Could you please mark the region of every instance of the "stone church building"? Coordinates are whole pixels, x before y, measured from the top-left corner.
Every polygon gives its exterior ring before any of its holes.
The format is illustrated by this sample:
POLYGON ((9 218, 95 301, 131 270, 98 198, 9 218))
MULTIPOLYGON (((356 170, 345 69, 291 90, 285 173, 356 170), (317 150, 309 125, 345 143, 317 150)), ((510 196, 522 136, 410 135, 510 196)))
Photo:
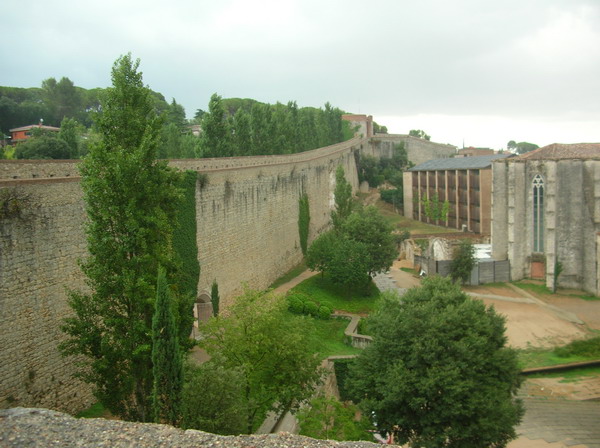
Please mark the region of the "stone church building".
POLYGON ((498 260, 509 259, 512 281, 530 277, 544 279, 549 289, 554 287, 554 273, 558 261, 562 266, 562 272, 558 278, 558 285, 562 287, 582 289, 597 296, 600 292, 600 267, 598 263, 600 256, 600 143, 583 143, 579 144, 553 144, 516 157, 496 160, 492 164, 493 177, 492 190, 492 257, 498 260))

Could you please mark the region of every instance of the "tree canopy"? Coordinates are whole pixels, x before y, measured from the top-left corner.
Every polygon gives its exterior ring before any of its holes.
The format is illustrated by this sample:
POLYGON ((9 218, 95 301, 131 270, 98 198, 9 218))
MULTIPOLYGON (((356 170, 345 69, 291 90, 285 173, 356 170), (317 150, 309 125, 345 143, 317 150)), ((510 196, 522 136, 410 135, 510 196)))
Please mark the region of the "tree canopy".
POLYGON ((296 409, 301 402, 312 395, 315 386, 320 380, 319 360, 311 348, 311 332, 310 321, 306 318, 298 316, 291 317, 287 315, 287 303, 283 297, 270 292, 263 292, 246 289, 245 293, 236 299, 228 309, 227 317, 214 318, 202 327, 203 338, 200 344, 211 357, 212 363, 225 369, 232 369, 238 372, 242 381, 244 418, 247 433, 254 432, 257 424, 267 411, 273 409, 296 409))
POLYGON ((372 276, 377 273, 386 271, 392 264, 397 254, 397 246, 391 232, 392 228, 374 206, 369 206, 352 212, 347 218, 340 223, 339 228, 324 233, 317 238, 309 248, 307 252, 306 263, 311 270, 317 270, 329 276, 333 282, 350 287, 366 287, 372 276))
POLYGON ((507 149, 508 149, 518 154, 523 154, 534 150, 540 147, 536 144, 525 142, 521 142, 517 143, 513 140, 510 140, 507 144, 507 149))
POLYGON ((409 131, 409 136, 413 136, 419 138, 424 139, 429 141, 431 139, 430 135, 429 135, 422 130, 418 130, 414 129, 409 131))
POLYGON ((374 339, 351 366, 347 383, 354 399, 364 411, 373 417, 381 431, 395 434, 397 443, 418 447, 436 448, 440 447, 463 448, 503 447, 516 436, 515 429, 523 414, 523 406, 515 397, 520 384, 519 369, 515 350, 506 347, 504 318, 478 300, 469 299, 450 279, 435 277, 425 278, 421 287, 411 289, 401 298, 390 292, 384 293, 380 309, 369 318, 369 328, 374 339))

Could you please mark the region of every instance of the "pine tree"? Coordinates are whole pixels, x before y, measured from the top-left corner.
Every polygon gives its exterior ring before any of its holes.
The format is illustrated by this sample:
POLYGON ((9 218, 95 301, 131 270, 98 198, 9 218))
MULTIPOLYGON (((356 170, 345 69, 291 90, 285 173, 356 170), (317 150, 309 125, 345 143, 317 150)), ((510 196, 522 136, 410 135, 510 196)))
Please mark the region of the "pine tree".
POLYGON ((178 336, 178 330, 176 326, 164 268, 159 268, 156 290, 156 298, 155 311, 152 323, 152 356, 154 385, 153 390, 153 403, 156 422, 176 425, 180 418, 180 405, 183 380, 182 359, 179 347, 178 336))

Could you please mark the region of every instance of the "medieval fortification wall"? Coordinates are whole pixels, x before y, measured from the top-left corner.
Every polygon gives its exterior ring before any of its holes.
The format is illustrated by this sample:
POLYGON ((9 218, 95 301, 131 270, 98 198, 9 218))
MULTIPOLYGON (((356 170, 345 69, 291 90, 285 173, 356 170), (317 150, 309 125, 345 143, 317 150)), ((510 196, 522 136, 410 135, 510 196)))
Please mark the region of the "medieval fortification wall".
MULTIPOLYGON (((75 412, 91 404, 93 399, 88 386, 72 378, 75 360, 62 358, 57 347, 64 338, 59 324, 71 313, 67 301, 67 289, 85 290, 85 283, 77 262, 87 254, 83 227, 86 218, 76 161, 1 161, 0 165, 0 192, 15 192, 18 198, 19 213, 0 215, 0 341, 0 408, 19 406, 35 406, 75 412)), ((213 280, 217 280, 224 304, 242 290, 243 281, 253 288, 264 288, 302 260, 298 232, 298 198, 305 192, 310 199, 310 242, 327 226, 334 201, 335 167, 342 165, 353 188, 359 187, 354 152, 375 153, 380 140, 356 138, 341 144, 293 155, 208 159, 173 160, 169 163, 180 170, 193 170, 207 174, 207 184, 196 189, 197 225, 197 241, 201 272, 198 290, 208 289, 213 280)), ((439 145, 440 154, 447 152, 446 145, 439 145)))

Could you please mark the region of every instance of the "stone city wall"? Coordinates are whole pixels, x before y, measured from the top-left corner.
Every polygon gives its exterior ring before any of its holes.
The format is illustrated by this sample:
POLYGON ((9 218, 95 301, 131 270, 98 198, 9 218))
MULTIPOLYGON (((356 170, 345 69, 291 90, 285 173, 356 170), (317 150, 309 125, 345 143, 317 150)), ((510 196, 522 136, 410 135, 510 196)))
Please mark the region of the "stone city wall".
MULTIPOLYGON (((72 377, 74 360, 61 358, 56 346, 64 339, 59 327, 61 321, 70 314, 66 294, 67 288, 84 289, 84 281, 76 260, 86 255, 86 243, 82 228, 85 215, 79 182, 66 178, 12 182, 8 189, 17 193, 20 211, 18 215, 0 218, 0 345, 0 408, 14 405, 39 406, 62 410, 78 410, 94 402, 88 387, 72 377)), ((6 182, 0 182, 0 193, 5 190, 6 182)))
MULTIPOLYGON (((77 263, 87 252, 84 232, 85 210, 75 161, 4 161, 0 163, 0 192, 14 192, 20 199, 18 215, 0 216, 0 306, 3 312, 0 318, 0 407, 23 406, 40 406, 71 412, 87 407, 93 400, 88 387, 72 378, 73 360, 60 357, 57 346, 65 339, 58 326, 70 314, 66 289, 82 290, 86 285, 77 263)), ((201 267, 199 290, 208 289, 214 278, 218 281, 224 307, 233 296, 241 291, 243 282, 254 288, 264 288, 302 260, 298 232, 298 199, 302 193, 308 194, 311 214, 309 242, 328 226, 333 200, 336 167, 340 164, 344 167, 348 180, 356 191, 358 184, 354 153, 366 145, 364 140, 354 139, 347 142, 313 151, 293 155, 200 160, 179 160, 169 162, 180 169, 193 169, 207 174, 207 185, 196 190, 199 259, 201 267)))

